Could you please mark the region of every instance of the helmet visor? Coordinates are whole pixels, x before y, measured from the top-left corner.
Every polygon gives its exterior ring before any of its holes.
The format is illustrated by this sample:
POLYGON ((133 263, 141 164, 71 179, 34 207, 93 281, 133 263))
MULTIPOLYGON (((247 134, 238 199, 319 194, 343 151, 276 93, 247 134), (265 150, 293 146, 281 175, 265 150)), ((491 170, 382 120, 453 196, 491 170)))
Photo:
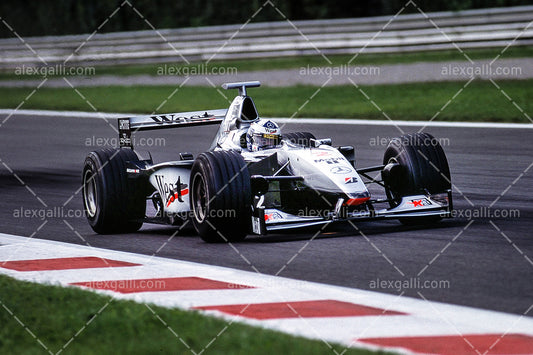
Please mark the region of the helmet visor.
POLYGON ((278 134, 255 134, 254 133, 253 138, 255 145, 260 149, 264 149, 273 148, 279 145, 280 141, 280 135, 278 134))

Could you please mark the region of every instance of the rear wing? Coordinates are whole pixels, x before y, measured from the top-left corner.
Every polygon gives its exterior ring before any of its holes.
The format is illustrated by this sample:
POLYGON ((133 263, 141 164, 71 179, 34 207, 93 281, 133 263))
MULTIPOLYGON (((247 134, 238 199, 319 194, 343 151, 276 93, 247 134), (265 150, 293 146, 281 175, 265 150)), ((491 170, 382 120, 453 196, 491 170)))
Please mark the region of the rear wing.
MULTIPOLYGON (((119 139, 120 147, 129 147, 133 149, 131 137, 132 132, 169 128, 187 127, 203 125, 219 124, 223 121, 228 110, 226 109, 217 109, 213 110, 185 112, 156 115, 138 116, 118 119, 119 139)), ((246 88, 258 87, 261 85, 259 81, 249 81, 245 82, 226 83, 221 86, 226 90, 233 89, 238 89, 240 96, 246 96, 246 88)))
POLYGON ((160 129, 186 127, 190 127, 194 126, 218 124, 222 122, 227 112, 227 109, 214 109, 216 110, 198 111, 186 112, 157 115, 151 115, 121 118, 118 119, 119 140, 120 147, 128 147, 133 148, 131 137, 132 132, 160 129))

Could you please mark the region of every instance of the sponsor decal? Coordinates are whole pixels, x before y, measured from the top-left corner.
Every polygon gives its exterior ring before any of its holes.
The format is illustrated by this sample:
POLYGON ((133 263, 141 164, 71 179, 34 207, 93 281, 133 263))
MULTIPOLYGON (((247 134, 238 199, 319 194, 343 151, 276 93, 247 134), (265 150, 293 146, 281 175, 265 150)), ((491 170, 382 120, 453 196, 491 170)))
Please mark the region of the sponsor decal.
POLYGON ((173 114, 162 115, 156 116, 150 116, 151 119, 157 123, 188 123, 208 121, 216 118, 214 116, 210 116, 206 111, 203 115, 199 116, 194 116, 188 117, 180 116, 173 114))
POLYGON ((119 129, 122 130, 130 130, 130 124, 129 119, 120 119, 119 122, 119 129))
POLYGON ((356 181, 358 181, 356 177, 346 177, 345 180, 345 184, 356 183, 358 182, 356 181))
POLYGON ((432 204, 428 199, 422 198, 424 199, 412 200, 411 201, 407 203, 409 203, 413 205, 413 207, 418 207, 431 206, 432 204))
POLYGON ((327 157, 331 156, 331 153, 328 151, 315 150, 311 150, 311 153, 316 156, 321 157, 327 157))
POLYGON ((322 158, 320 159, 315 159, 314 162, 317 163, 337 164, 339 164, 344 159, 340 158, 322 158))
POLYGON ((282 218, 282 217, 279 213, 275 212, 269 214, 265 214, 265 222, 271 220, 283 219, 282 218))
POLYGON ((261 224, 260 218, 256 217, 253 217, 252 220, 252 229, 253 233, 257 234, 261 234, 262 233, 261 224))
POLYGON ((188 189, 188 185, 181 183, 181 177, 178 177, 177 183, 166 183, 163 175, 154 175, 158 186, 159 191, 166 196, 166 207, 169 207, 173 202, 178 201, 184 203, 183 196, 188 195, 189 191, 188 189))
POLYGON ((140 171, 139 169, 135 169, 127 168, 126 171, 128 173, 133 173, 137 174, 141 172, 140 171))
POLYGON ((345 174, 352 173, 353 170, 350 168, 343 166, 337 166, 332 168, 331 168, 330 172, 334 174, 345 174))
POLYGON ((276 129, 278 128, 276 124, 270 120, 266 122, 263 126, 264 127, 270 129, 276 129))
POLYGON ((151 119, 158 123, 169 122, 176 122, 183 121, 187 118, 185 117, 180 117, 173 114, 167 114, 169 115, 151 116, 151 119))
POLYGON ((272 121, 268 120, 270 121, 265 122, 262 126, 265 130, 266 133, 274 134, 278 133, 279 129, 278 125, 272 121))
POLYGON ((121 134, 123 135, 119 138, 119 142, 120 146, 131 146, 132 144, 131 138, 126 135, 127 134, 121 134))

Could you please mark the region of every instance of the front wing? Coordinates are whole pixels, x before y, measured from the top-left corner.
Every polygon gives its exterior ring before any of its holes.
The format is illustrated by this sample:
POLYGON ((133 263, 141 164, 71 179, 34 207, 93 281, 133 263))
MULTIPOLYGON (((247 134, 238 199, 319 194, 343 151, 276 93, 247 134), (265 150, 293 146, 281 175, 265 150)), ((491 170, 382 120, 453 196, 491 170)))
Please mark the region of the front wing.
POLYGON ((347 211, 341 212, 340 203, 336 211, 323 215, 309 215, 303 216, 291 214, 272 208, 263 209, 259 208, 252 218, 253 233, 262 235, 274 231, 307 227, 342 221, 357 220, 362 221, 384 219, 392 219, 422 217, 451 217, 453 208, 451 189, 445 193, 445 198, 437 198, 436 196, 420 195, 405 196, 395 208, 369 209, 362 211, 347 211))

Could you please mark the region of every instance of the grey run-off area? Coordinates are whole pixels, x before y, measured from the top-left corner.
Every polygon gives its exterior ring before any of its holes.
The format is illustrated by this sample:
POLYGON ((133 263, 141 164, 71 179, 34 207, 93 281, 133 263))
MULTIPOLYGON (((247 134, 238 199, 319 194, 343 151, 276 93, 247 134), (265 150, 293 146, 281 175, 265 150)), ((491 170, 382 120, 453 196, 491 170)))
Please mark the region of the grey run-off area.
MULTIPOLYGON (((281 87, 300 85, 322 86, 327 82, 327 86, 338 85, 370 85, 454 81, 469 80, 472 76, 484 80, 521 80, 533 78, 533 58, 518 58, 496 60, 491 66, 491 60, 476 60, 473 65, 467 61, 439 62, 424 62, 408 64, 397 64, 373 66, 305 67, 290 69, 285 69, 245 72, 236 72, 220 75, 209 74, 205 75, 184 75, 186 72, 169 64, 161 64, 161 73, 172 73, 177 75, 145 75, 123 76, 101 75, 78 77, 67 77, 68 82, 61 77, 49 78, 42 87, 58 88, 63 87, 125 86, 148 85, 177 85, 196 86, 219 86, 223 83, 252 80, 260 80, 264 86, 281 87)), ((6 80, 0 81, 0 87, 38 87, 42 82, 42 76, 34 79, 14 80, 6 80)), ((210 67, 216 67, 216 62, 211 62, 210 67)), ((95 73, 99 72, 96 66, 95 73)))

